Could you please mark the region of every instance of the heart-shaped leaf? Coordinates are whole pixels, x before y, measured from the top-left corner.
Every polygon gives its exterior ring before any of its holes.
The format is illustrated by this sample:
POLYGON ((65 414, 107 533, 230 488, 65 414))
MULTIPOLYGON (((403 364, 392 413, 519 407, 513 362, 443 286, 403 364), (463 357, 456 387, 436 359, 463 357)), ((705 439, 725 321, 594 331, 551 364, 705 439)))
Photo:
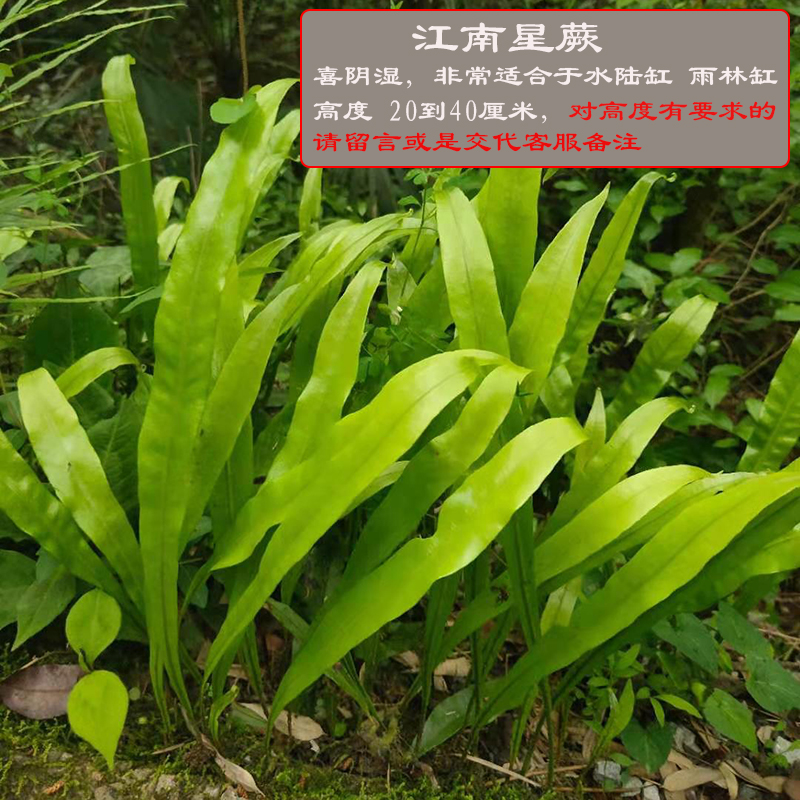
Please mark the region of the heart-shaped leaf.
POLYGON ((69 696, 68 707, 69 722, 74 732, 90 744, 103 755, 110 769, 113 769, 115 751, 123 729, 128 707, 128 693, 123 683, 116 674, 100 670, 87 675, 78 682, 69 696))
POLYGON ((116 601, 99 589, 95 589, 82 596, 71 609, 66 619, 66 633, 70 646, 86 660, 87 664, 91 667, 96 659, 115 639, 119 631, 121 623, 121 611, 116 601))

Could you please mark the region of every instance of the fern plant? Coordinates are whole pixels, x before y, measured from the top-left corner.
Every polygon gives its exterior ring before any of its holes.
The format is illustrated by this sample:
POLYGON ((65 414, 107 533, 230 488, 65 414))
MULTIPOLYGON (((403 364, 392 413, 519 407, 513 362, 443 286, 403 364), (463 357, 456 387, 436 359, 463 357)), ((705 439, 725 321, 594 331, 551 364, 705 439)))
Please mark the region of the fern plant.
MULTIPOLYGON (((796 463, 781 469, 800 433, 799 339, 795 339, 776 375, 738 474, 713 476, 691 465, 669 465, 629 475, 650 440, 670 416, 688 407, 681 397, 658 397, 672 373, 690 354, 713 314, 714 303, 698 296, 679 306, 646 343, 612 399, 602 386, 585 421, 578 423, 575 400, 589 354, 655 173, 644 176, 617 208, 584 270, 585 247, 608 190, 584 205, 535 260, 539 170, 495 170, 471 203, 451 170, 438 176, 432 203, 416 216, 393 214, 362 223, 342 220, 319 227, 319 172, 308 173, 297 234, 273 240, 244 258, 240 254, 250 219, 285 159, 299 126, 296 113, 275 121, 290 80, 255 89, 243 115, 224 130, 183 223, 166 235, 175 180, 153 187, 126 57, 112 60, 104 78, 109 123, 120 151, 125 219, 137 283, 157 313, 142 305, 140 336, 155 345, 152 376, 129 348, 108 348, 88 354, 55 379, 43 368, 19 376, 20 409, 34 455, 55 496, 5 437, 0 434, 0 509, 66 569, 117 601, 125 626, 149 642, 153 691, 165 715, 168 710, 165 674, 192 727, 201 726, 205 690, 193 699, 189 681, 211 686, 211 732, 231 695, 224 692, 229 666, 240 653, 257 692, 262 693, 253 620, 265 603, 302 644, 272 701, 270 720, 324 673, 369 714, 375 713, 350 651, 428 595, 423 669, 408 696, 421 692, 427 710, 433 669, 463 640, 471 639, 473 686, 434 707, 416 747, 427 750, 468 724, 477 728, 510 709, 521 708, 515 748, 537 693, 558 704, 594 658, 647 630, 675 609, 707 607, 751 577, 800 565, 800 475, 796 463), (105 372, 122 365, 135 365, 145 410, 138 439, 136 514, 124 510, 70 401, 105 372), (364 518, 345 570, 314 618, 306 621, 292 607, 294 590, 306 554, 338 520, 364 518), (224 586, 229 606, 199 675, 180 640, 180 620, 197 588, 213 577, 224 586), (391 328, 384 368, 369 391, 354 396, 369 311, 384 279, 391 328), (256 438, 251 421, 265 378, 292 349, 288 404, 256 438), (492 669, 509 630, 519 623, 529 651, 502 679, 492 669), (181 560, 203 534, 202 520, 210 520, 205 560, 183 593, 179 588, 181 560), (277 252, 295 242, 300 245, 287 270, 262 295, 260 286, 277 252), (625 556, 599 591, 581 600, 581 575, 625 556), (415 537, 423 517, 444 497, 432 537, 415 537), (451 629, 444 630, 463 574, 466 602, 451 629), (490 639, 477 634, 489 619, 497 623, 490 639), (548 677, 566 669, 551 698, 548 677), (376 259, 393 250, 390 264, 376 259)), ((78 731, 87 729, 86 715, 109 678, 84 685, 78 731)))

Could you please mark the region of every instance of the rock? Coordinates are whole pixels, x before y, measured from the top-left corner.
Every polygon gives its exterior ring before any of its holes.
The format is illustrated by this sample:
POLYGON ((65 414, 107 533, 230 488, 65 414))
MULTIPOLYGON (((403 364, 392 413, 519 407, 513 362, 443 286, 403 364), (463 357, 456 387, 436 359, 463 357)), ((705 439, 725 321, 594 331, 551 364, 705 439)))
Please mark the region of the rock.
POLYGON ((625 791, 621 793, 621 797, 629 797, 636 796, 641 791, 643 784, 642 780, 636 777, 633 777, 624 783, 623 788, 631 791, 625 791))
POLYGON ((47 752, 46 761, 49 763, 53 763, 61 761, 67 760, 71 757, 69 755, 59 750, 55 749, 51 749, 47 752), (66 755, 67 759, 62 758, 66 755))
POLYGON ((614 761, 607 760, 597 761, 593 771, 593 778, 598 785, 602 785, 604 781, 610 781, 616 784, 620 783, 622 767, 614 761))
POLYGON ((148 781, 152 776, 155 770, 145 767, 140 767, 133 769, 124 774, 124 780, 130 783, 142 784, 148 781))
POLYGON ((220 800, 241 800, 238 795, 236 791, 231 787, 227 787, 220 796, 220 800))
POLYGON ((775 753, 783 756, 791 766, 800 761, 800 748, 793 748, 793 743, 783 737, 779 736, 775 739, 774 750, 775 753))
POLYGON ((117 796, 110 786, 99 786, 94 791, 94 800, 117 800, 117 796))
POLYGON ((167 796, 169 796, 177 790, 177 780, 176 776, 168 774, 163 774, 158 777, 155 786, 154 791, 157 796, 160 794, 167 796))
POLYGON ((744 782, 742 780, 739 784, 739 792, 738 796, 739 800, 764 800, 765 794, 755 788, 744 782))
POLYGON ((660 800, 660 793, 658 787, 653 784, 646 784, 642 790, 642 794, 643 800, 660 800))
POLYGON ((222 793, 222 787, 210 785, 212 786, 207 786, 200 791, 195 793, 192 797, 192 800, 219 800, 220 796, 222 793))
POLYGON ((684 726, 679 725, 675 727, 674 744, 675 748, 682 752, 690 752, 699 753, 700 749, 697 744, 696 738, 695 734, 684 726))

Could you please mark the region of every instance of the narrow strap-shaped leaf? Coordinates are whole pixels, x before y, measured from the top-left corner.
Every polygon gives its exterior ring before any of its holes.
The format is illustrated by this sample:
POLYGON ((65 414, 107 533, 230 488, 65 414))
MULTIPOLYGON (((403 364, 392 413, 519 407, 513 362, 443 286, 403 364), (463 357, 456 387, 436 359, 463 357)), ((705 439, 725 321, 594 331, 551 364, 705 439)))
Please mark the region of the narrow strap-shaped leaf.
POLYGON ((316 287, 316 292, 337 278, 358 267, 370 258, 394 236, 409 236, 410 231, 402 227, 404 216, 397 214, 390 214, 356 225, 330 225, 309 239, 305 247, 267 296, 268 301, 283 288, 307 280, 316 287), (325 246, 310 252, 312 242, 321 241, 325 246))
POLYGON ((557 347, 564 334, 584 258, 587 242, 596 218, 607 198, 608 190, 608 185, 596 197, 582 206, 556 236, 540 258, 525 286, 509 332, 509 342, 513 360, 532 369, 523 386, 535 402, 549 373, 557 347))
POLYGON ((422 517, 439 497, 462 476, 484 452, 508 412, 519 382, 526 372, 515 367, 500 367, 484 379, 468 402, 452 427, 429 443, 413 457, 387 496, 369 518, 349 559, 345 573, 337 587, 338 594, 381 564, 411 534, 422 517))
POLYGON ((566 329, 556 360, 558 364, 569 362, 568 368, 574 384, 580 381, 585 367, 588 347, 604 317, 605 309, 624 268, 625 256, 652 184, 665 176, 652 172, 643 176, 623 199, 603 233, 577 288, 566 329))
POLYGON ((67 508, 45 488, 25 461, 14 449, 4 434, 0 430, 0 509, 13 521, 16 526, 34 539, 40 546, 68 568, 72 574, 102 589, 128 608, 130 604, 115 577, 90 546, 77 526, 67 508))
POLYGON ((536 549, 536 567, 537 583, 543 583, 560 575, 559 584, 565 583, 586 560, 615 540, 653 508, 687 484, 709 476, 706 471, 696 467, 680 465, 658 468, 639 473, 618 483, 589 505, 536 549))
POLYGON ((143 599, 143 570, 136 537, 123 510, 114 496, 95 452, 73 409, 47 371, 40 369, 21 375, 18 382, 22 416, 38 461, 62 501, 82 529, 106 557, 121 579, 130 596, 140 606, 143 599))
POLYGON ((239 289, 243 302, 252 302, 255 298, 264 276, 270 272, 272 263, 276 256, 290 244, 300 237, 300 233, 291 233, 273 240, 254 251, 239 262, 239 289))
POLYGON ((759 471, 779 469, 800 437, 800 332, 798 332, 784 356, 772 380, 759 417, 738 467, 740 470, 759 471))
POLYGON ((315 445, 341 416, 342 410, 357 377, 359 358, 367 314, 372 297, 382 277, 385 265, 380 262, 372 262, 361 269, 333 309, 325 324, 316 352, 312 374, 296 403, 292 420, 284 446, 276 458, 270 474, 276 477, 299 463, 310 454, 315 445))
POLYGON ((319 222, 321 215, 322 191, 322 168, 308 168, 305 178, 299 206, 299 228, 301 235, 305 237, 316 232, 319 228, 319 222))
MULTIPOLYGON (((267 603, 267 607, 273 615, 280 623, 300 644, 304 643, 308 635, 310 628, 309 624, 290 607, 276 600, 270 599, 267 603)), ((355 700, 366 714, 374 715, 374 708, 372 702, 364 688, 358 681, 352 679, 346 670, 330 668, 324 674, 355 700)))
POLYGON ((242 427, 249 416, 259 390, 264 370, 275 342, 303 296, 296 287, 290 287, 266 307, 245 330, 234 346, 224 364, 206 405, 189 474, 188 487, 189 496, 183 528, 184 535, 192 531, 199 520, 213 488, 225 464, 230 457, 242 427))
POLYGON ((146 132, 138 107, 135 89, 130 74, 130 66, 136 61, 129 55, 120 55, 110 60, 102 76, 105 115, 118 152, 123 217, 126 229, 127 241, 131 254, 131 263, 136 289, 143 290, 159 284, 158 238, 159 231, 153 199, 153 189, 146 132))
POLYGON ((178 189, 182 184, 187 191, 189 190, 189 183, 187 179, 179 176, 167 176, 158 181, 153 191, 153 200, 155 211, 157 232, 160 237, 166 227, 172 210, 174 199, 178 189))
POLYGON ((584 436, 578 424, 572 420, 562 418, 545 421, 526 430, 510 442, 490 461, 470 476, 441 507, 436 535, 426 539, 417 538, 407 543, 387 561, 343 594, 295 658, 280 685, 272 708, 272 718, 327 668, 358 643, 417 603, 434 581, 461 569, 478 556, 506 524, 515 510, 530 497, 564 454, 583 440, 584 436))
POLYGON ((587 435, 587 441, 578 447, 575 452, 575 458, 572 477, 573 481, 579 479, 586 465, 602 447, 606 440, 606 418, 604 402, 601 390, 597 388, 584 428, 587 435))
POLYGON ((768 508, 752 521, 726 551, 715 558, 704 573, 687 587, 680 601, 680 607, 690 612, 707 608, 721 599, 730 595, 747 581, 761 575, 770 575, 795 569, 800 531, 797 521, 800 517, 800 490, 786 495, 768 508))
POLYGON ((502 314, 490 251, 476 214, 466 196, 456 187, 438 189, 435 194, 440 245, 449 305, 457 327, 460 345, 466 348, 480 348, 508 356, 509 350, 505 321, 502 314))
MULTIPOLYGON (((305 309, 297 327, 289 373, 289 384, 286 404, 293 405, 305 388, 312 375, 317 348, 325 325, 334 307, 340 298, 344 277, 340 274, 332 281, 321 287, 305 309)), ((300 285, 305 286, 311 285, 310 277, 300 285)))
POLYGON ((724 550, 750 520, 775 501, 800 487, 800 474, 780 473, 750 479, 718 495, 696 503, 672 520, 599 590, 577 609, 568 628, 555 628, 540 640, 497 685, 481 716, 482 723, 522 703, 531 687, 543 677, 571 663, 633 624, 637 618, 667 598, 697 575, 714 555, 724 550))
POLYGON ((151 394, 139 441, 140 543, 145 569, 147 615, 151 649, 151 671, 156 697, 164 709, 163 670, 166 666, 172 684, 185 707, 190 706, 183 682, 178 643, 177 571, 187 502, 194 450, 212 380, 212 364, 221 291, 227 271, 238 250, 240 229, 247 223, 257 189, 252 185, 264 177, 259 171, 269 147, 269 138, 280 102, 294 80, 276 81, 257 92, 253 111, 223 131, 216 152, 208 162, 174 254, 172 264, 159 305, 155 329, 156 365, 151 394))
POLYGON ((607 417, 610 430, 614 430, 621 420, 640 406, 654 398, 666 384, 670 376, 690 354, 710 322, 718 303, 698 295, 681 304, 655 332, 647 339, 609 407, 607 417))
POLYGON ((538 203, 542 170, 534 168, 503 168, 490 170, 489 176, 473 202, 490 251, 501 304, 506 322, 510 325, 534 265, 538 228, 538 203))
POLYGON ((127 365, 139 366, 139 360, 129 350, 119 347, 107 347, 92 351, 78 360, 63 372, 56 381, 58 387, 66 398, 70 398, 78 394, 104 374, 120 366, 127 365))
POLYGON ((628 416, 611 438, 586 465, 580 474, 575 476, 572 486, 559 502, 546 527, 545 536, 550 536, 578 512, 613 486, 633 467, 644 449, 667 418, 687 406, 682 398, 661 398, 647 403, 628 416))
POLYGON ((481 351, 460 350, 435 356, 408 368, 390 380, 370 404, 336 423, 322 447, 308 460, 293 471, 304 470, 308 481, 292 499, 270 497, 269 487, 275 484, 268 481, 242 510, 230 538, 240 549, 244 542, 257 543, 265 532, 264 518, 275 517, 277 506, 283 505, 282 522, 268 543, 257 577, 243 592, 239 602, 230 606, 224 623, 210 650, 206 666, 207 673, 214 668, 215 662, 237 637, 291 567, 305 555, 317 540, 341 515, 355 497, 412 445, 442 409, 480 377, 482 366, 496 365, 506 359, 481 351))

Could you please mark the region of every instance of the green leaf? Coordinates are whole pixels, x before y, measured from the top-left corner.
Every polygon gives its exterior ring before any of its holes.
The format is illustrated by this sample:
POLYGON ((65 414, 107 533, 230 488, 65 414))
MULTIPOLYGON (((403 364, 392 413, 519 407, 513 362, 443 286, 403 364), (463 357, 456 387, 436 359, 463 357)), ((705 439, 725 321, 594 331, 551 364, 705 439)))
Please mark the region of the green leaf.
POLYGON ((109 769, 113 769, 115 752, 124 726, 128 708, 128 693, 123 683, 116 674, 103 670, 93 672, 80 680, 71 691, 68 702, 68 718, 73 731, 100 752, 107 762, 109 769))
POLYGON ((598 742, 598 749, 602 751, 611 741, 622 733, 631 721, 634 709, 635 697, 630 678, 626 683, 619 700, 612 703, 607 723, 604 728, 598 742))
POLYGON ((380 262, 372 262, 361 269, 328 316, 317 346, 312 375, 296 402, 291 424, 284 446, 275 459, 270 475, 276 477, 304 460, 327 433, 329 428, 340 419, 343 408, 357 377, 359 359, 366 320, 372 298, 383 274, 385 265, 380 262))
POLYGON ((49 374, 43 368, 20 376, 18 383, 23 418, 39 462, 62 501, 87 535, 107 558, 135 602, 140 603, 143 595, 143 577, 142 562, 136 537, 126 516, 110 489, 100 461, 74 411, 49 374))
POLYGON ((46 576, 40 577, 26 589, 19 599, 17 606, 17 631, 12 650, 18 647, 53 621, 66 607, 74 596, 76 589, 75 578, 62 566, 57 566, 46 576))
POLYGON ((78 394, 104 374, 120 366, 127 365, 139 366, 139 360, 129 350, 119 347, 108 347, 92 351, 81 358, 65 370, 58 378, 56 382, 63 395, 68 399, 78 394))
POLYGON ((119 346, 119 330, 108 315, 99 308, 88 304, 51 304, 38 313, 29 327, 25 339, 26 369, 35 369, 47 362, 67 368, 87 354, 101 348, 119 346))
POLYGON ((35 563, 29 558, 18 552, 6 550, 0 550, 0 630, 17 619, 17 606, 21 596, 35 580, 35 563))
POLYGON ((746 525, 767 507, 800 487, 800 474, 784 473, 755 477, 734 485, 721 493, 697 501, 672 518, 620 569, 615 572, 602 588, 595 592, 576 610, 569 628, 554 628, 539 640, 497 685, 497 691, 484 706, 480 720, 487 721, 523 702, 531 687, 543 677, 574 662, 579 657, 632 626, 640 616, 671 596, 700 572, 711 559, 726 548, 746 525))
POLYGON ((718 731, 725 736, 743 745, 753 752, 757 752, 757 739, 751 711, 742 703, 733 698, 730 694, 719 689, 715 689, 702 706, 706 720, 718 731))
POLYGON ((509 346, 489 247, 475 212, 465 195, 457 187, 438 189, 435 193, 440 244, 448 299, 452 316, 455 322, 461 347, 482 349, 508 356, 509 346))
POLYGON ((778 469, 789 454, 800 436, 800 333, 798 331, 782 360, 771 382, 761 413, 756 421, 755 429, 748 442, 747 448, 739 464, 739 470, 757 471, 778 469))
POLYGON ((753 655, 747 657, 747 665, 749 672, 746 684, 749 693, 763 708, 775 714, 782 714, 800 708, 800 682, 776 660, 768 656, 753 655))
POLYGON ((205 166, 201 182, 175 250, 156 319, 154 344, 157 364, 139 444, 140 545, 145 568, 145 593, 151 652, 151 671, 155 695, 164 709, 163 671, 166 666, 173 687, 187 710, 191 706, 185 690, 179 654, 177 582, 178 566, 189 493, 188 477, 192 472, 194 451, 210 389, 221 291, 230 265, 234 262, 264 179, 271 134, 279 104, 294 81, 288 79, 270 84, 253 95, 257 107, 222 132, 217 150, 205 166))
POLYGON ((663 620, 653 629, 657 636, 671 644, 680 652, 698 664, 709 673, 715 674, 718 670, 718 661, 715 640, 706 626, 693 614, 683 613, 676 616, 674 626, 670 624, 668 620, 663 620))
POLYGON ((498 293, 506 322, 510 325, 534 265, 538 226, 538 203, 542 170, 531 168, 490 169, 488 178, 473 202, 488 245, 496 279, 498 293))
POLYGON ((585 563, 596 553, 601 552, 652 509, 686 485, 708 475, 701 469, 685 466, 672 466, 645 471, 620 482, 587 506, 572 519, 537 547, 535 558, 537 583, 543 584, 558 577, 558 585, 581 569, 586 569, 585 563))
POLYGON ((645 729, 635 718, 622 733, 621 738, 624 745, 630 756, 643 765, 649 773, 654 773, 665 763, 671 749, 674 732, 674 728, 671 724, 662 726, 657 723, 649 723, 645 729))
POLYGON ((512 440, 481 468, 475 471, 441 507, 436 535, 426 539, 416 538, 404 545, 397 553, 343 594, 325 616, 325 623, 317 628, 297 655, 281 683, 273 705, 273 717, 327 668, 384 624, 402 614, 421 598, 433 582, 466 566, 493 540, 515 512, 539 486, 565 452, 579 444, 584 437, 580 427, 572 420, 562 418, 545 421, 525 430, 512 440))
POLYGON ((598 449, 579 474, 575 474, 570 489, 560 500, 545 529, 544 538, 550 536, 589 504, 615 485, 635 464, 644 449, 667 418, 685 407, 685 401, 678 398, 659 398, 638 408, 625 419, 608 442, 598 449))
POLYGON ((213 121, 219 124, 228 125, 235 123, 255 110, 257 105, 255 96, 249 93, 242 98, 220 98, 210 107, 210 115, 213 121))
POLYGON ((316 232, 319 228, 319 223, 321 216, 322 194, 322 168, 308 168, 305 178, 299 206, 299 230, 302 236, 306 237, 316 232))
POLYGON ((146 132, 138 107, 135 89, 130 74, 130 67, 135 61, 129 54, 111 58, 102 76, 104 108, 109 127, 117 149, 120 171, 122 210, 135 285, 137 289, 142 290, 158 285, 160 276, 158 254, 158 229, 153 197, 153 189, 146 132))
POLYGON ((583 374, 588 356, 588 347, 604 317, 605 310, 624 267, 625 256, 652 184, 665 176, 655 172, 650 172, 643 176, 628 193, 617 209, 611 221, 605 229, 577 288, 564 335, 555 361, 556 365, 569 362, 568 369, 574 384, 578 383, 583 374))
POLYGON ((682 303, 656 331, 648 338, 608 409, 609 426, 613 430, 621 420, 640 406, 654 398, 666 384, 670 376, 687 358, 710 322, 716 307, 716 303, 699 295, 682 303))
POLYGON ((208 655, 205 674, 210 673, 225 651, 235 643, 243 629, 292 566, 300 560, 317 540, 346 510, 354 498, 413 444, 440 411, 479 377, 481 368, 507 362, 501 357, 481 351, 460 350, 435 356, 404 370, 388 382, 374 400, 362 409, 345 417, 334 425, 323 446, 302 464, 275 481, 268 480, 241 511, 228 539, 232 548, 217 559, 216 568, 237 563, 248 556, 270 525, 283 521, 270 540, 255 578, 229 608, 228 615, 208 655))
POLYGON ((695 717, 701 717, 700 713, 695 706, 682 698, 672 694, 666 693, 657 695, 658 700, 668 704, 677 709, 685 712, 695 717))
POLYGON ((188 179, 177 176, 168 176, 163 178, 157 183, 153 192, 153 201, 156 219, 156 227, 159 237, 166 228, 168 220, 173 206, 174 198, 178 188, 182 185, 188 193, 190 188, 188 179))
POLYGON ((530 368, 531 373, 522 387, 531 395, 531 406, 538 396, 550 371, 557 348, 564 334, 576 289, 588 239, 596 218, 605 202, 608 194, 608 185, 598 195, 579 209, 551 242, 538 262, 525 286, 509 332, 509 344, 514 361, 530 368))
POLYGON ((119 409, 114 416, 99 421, 86 431, 91 444, 98 456, 110 487, 119 503, 129 518, 133 519, 138 508, 138 440, 144 416, 148 393, 145 382, 141 381, 132 395, 122 398, 119 409))
POLYGON ((272 262, 283 249, 300 237, 300 233, 292 233, 273 240, 262 246, 244 258, 239 263, 239 288, 242 299, 246 302, 252 302, 255 298, 264 276, 272 270, 272 262))
POLYGON ((33 538, 43 549, 68 568, 71 573, 115 596, 119 600, 126 596, 108 568, 91 548, 67 509, 42 485, 26 462, 15 450, 5 435, 0 430, 0 508, 18 528, 33 538))
POLYGON ((369 518, 349 559, 345 573, 336 590, 337 594, 379 565, 413 532, 424 515, 441 495, 463 475, 484 452, 508 412, 521 376, 520 370, 500 367, 484 380, 467 403, 453 426, 430 442, 414 456, 387 496, 369 518))
POLYGON ((743 616, 730 604, 726 602, 720 602, 717 617, 717 628, 721 636, 735 650, 749 659, 753 657, 761 657, 769 659, 772 654, 772 649, 766 638, 743 616))
POLYGON ((100 590, 96 589, 83 595, 71 608, 66 621, 66 636, 71 647, 84 658, 87 665, 91 668, 97 658, 116 638, 121 626, 121 610, 114 599, 100 590))

